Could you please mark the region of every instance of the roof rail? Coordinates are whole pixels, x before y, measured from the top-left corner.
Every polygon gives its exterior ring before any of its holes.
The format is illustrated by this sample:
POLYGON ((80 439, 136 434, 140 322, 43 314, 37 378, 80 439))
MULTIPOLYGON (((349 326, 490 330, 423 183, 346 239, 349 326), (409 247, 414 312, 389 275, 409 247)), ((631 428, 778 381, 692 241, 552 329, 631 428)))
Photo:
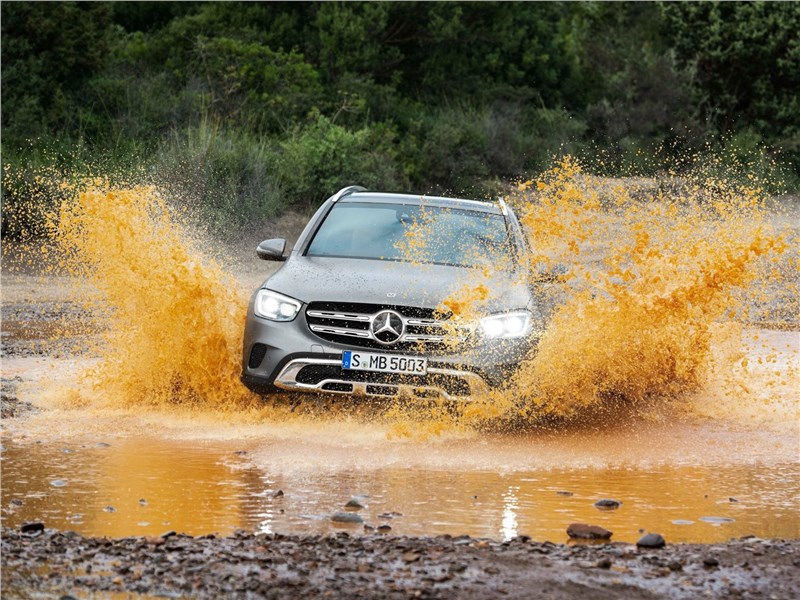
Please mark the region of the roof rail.
POLYGON ((501 211, 504 216, 508 216, 508 208, 506 203, 502 197, 499 197, 498 200, 499 205, 501 209, 501 211))
POLYGON ((341 189, 331 198, 331 202, 334 203, 346 196, 355 192, 366 191, 366 188, 357 185, 353 185, 341 189))

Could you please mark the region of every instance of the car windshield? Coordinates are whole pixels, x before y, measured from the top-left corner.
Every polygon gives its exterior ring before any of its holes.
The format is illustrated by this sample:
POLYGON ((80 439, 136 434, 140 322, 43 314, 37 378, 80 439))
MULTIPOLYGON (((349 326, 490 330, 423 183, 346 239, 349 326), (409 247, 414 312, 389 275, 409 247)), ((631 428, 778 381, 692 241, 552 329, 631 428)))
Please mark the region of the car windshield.
POLYGON ((512 258, 511 247, 503 216, 485 212, 447 207, 357 202, 337 203, 328 214, 308 248, 306 256, 341 257, 427 263, 467 267, 480 267, 504 263, 512 258))

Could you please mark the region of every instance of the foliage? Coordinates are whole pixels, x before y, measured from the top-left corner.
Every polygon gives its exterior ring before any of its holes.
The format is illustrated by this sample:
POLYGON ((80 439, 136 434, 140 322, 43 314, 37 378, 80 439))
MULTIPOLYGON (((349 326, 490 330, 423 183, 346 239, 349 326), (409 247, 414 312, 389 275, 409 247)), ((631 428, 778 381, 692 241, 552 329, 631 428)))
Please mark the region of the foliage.
POLYGON ((758 169, 779 173, 791 185, 800 186, 800 3, 787 3, 269 2, 57 2, 3 2, 2 9, 2 149, 5 167, 19 173, 49 160, 62 167, 88 160, 130 173, 136 166, 178 189, 220 227, 231 227, 299 203, 310 207, 342 185, 357 183, 376 188, 477 195, 496 192, 496 181, 531 176, 564 151, 581 153, 609 174, 687 165, 708 150, 758 169))

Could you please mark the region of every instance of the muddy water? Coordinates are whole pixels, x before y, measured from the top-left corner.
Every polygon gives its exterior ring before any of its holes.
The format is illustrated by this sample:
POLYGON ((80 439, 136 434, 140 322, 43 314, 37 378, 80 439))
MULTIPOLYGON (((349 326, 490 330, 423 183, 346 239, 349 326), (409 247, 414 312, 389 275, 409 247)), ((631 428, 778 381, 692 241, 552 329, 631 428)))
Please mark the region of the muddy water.
POLYGON ((575 521, 600 525, 614 532, 613 540, 635 542, 642 530, 659 532, 672 542, 714 542, 745 535, 769 538, 799 538, 800 466, 775 437, 752 433, 735 435, 703 428, 666 429, 659 426, 628 434, 541 437, 535 438, 453 440, 431 444, 382 443, 362 432, 345 436, 341 447, 307 440, 176 440, 146 436, 116 438, 109 432, 85 438, 4 440, 2 504, 4 524, 14 526, 30 520, 43 520, 51 527, 102 536, 158 535, 170 529, 197 535, 211 533, 228 534, 237 529, 268 532, 321 533, 343 529, 362 534, 364 525, 338 525, 330 520, 354 496, 365 506, 358 513, 372 527, 389 524, 393 534, 428 535, 447 533, 507 539, 524 533, 538 540, 566 541, 566 527, 575 521), (601 511, 592 504, 603 497, 623 502, 617 510, 601 511), (706 453, 692 441, 700 437, 717 450, 706 453), (737 457, 728 453, 752 444, 754 448, 737 457), (664 443, 663 453, 652 449, 664 443))
MULTIPOLYGON (((538 355, 525 362, 509 393, 483 399, 460 421, 438 410, 362 408, 355 402, 318 406, 311 399, 298 407, 256 399, 238 383, 242 322, 247 293, 224 268, 198 251, 157 190, 139 187, 116 189, 98 183, 62 206, 57 227, 62 273, 88 280, 96 294, 78 293, 75 312, 99 318, 87 331, 102 331, 102 339, 87 337, 80 359, 47 347, 55 333, 38 307, 29 316, 19 298, 14 319, 4 321, 4 342, 42 341, 30 356, 4 357, 3 378, 21 377, 19 398, 40 407, 41 413, 3 423, 2 517, 7 526, 42 519, 50 526, 99 535, 159 534, 172 529, 193 534, 246 530, 309 533, 340 529, 363 533, 363 524, 337 525, 330 520, 354 496, 366 507, 356 513, 370 526, 388 524, 397 535, 466 534, 502 539, 520 534, 560 542, 570 522, 585 522, 610 528, 614 540, 635 541, 642 530, 662 533, 669 541, 713 542, 743 535, 798 538, 800 483, 798 422, 797 231, 776 231, 748 194, 733 193, 710 206, 706 188, 699 197, 655 198, 644 205, 624 191, 599 198, 568 164, 536 184, 537 197, 522 189, 516 203, 537 244, 531 262, 574 264, 558 287, 567 300, 547 329, 538 355), (616 511, 600 511, 592 505, 603 497, 623 502, 616 511), (498 416, 514 424, 503 437, 493 432, 498 416), (591 426, 570 420, 592 411, 591 426), (753 324, 778 324, 783 331, 756 329, 753 324)), ((67 339, 82 332, 68 327, 58 334, 67 339)))

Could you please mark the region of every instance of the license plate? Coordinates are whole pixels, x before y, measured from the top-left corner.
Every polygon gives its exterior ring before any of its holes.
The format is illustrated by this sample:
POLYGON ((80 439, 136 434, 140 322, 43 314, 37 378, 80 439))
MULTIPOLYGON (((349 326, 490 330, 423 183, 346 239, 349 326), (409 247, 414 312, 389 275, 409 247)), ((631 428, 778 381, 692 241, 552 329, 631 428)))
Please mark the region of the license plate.
POLYGON ((344 351, 342 357, 342 369, 353 370, 403 374, 425 375, 427 371, 427 358, 397 355, 349 351, 344 351))

